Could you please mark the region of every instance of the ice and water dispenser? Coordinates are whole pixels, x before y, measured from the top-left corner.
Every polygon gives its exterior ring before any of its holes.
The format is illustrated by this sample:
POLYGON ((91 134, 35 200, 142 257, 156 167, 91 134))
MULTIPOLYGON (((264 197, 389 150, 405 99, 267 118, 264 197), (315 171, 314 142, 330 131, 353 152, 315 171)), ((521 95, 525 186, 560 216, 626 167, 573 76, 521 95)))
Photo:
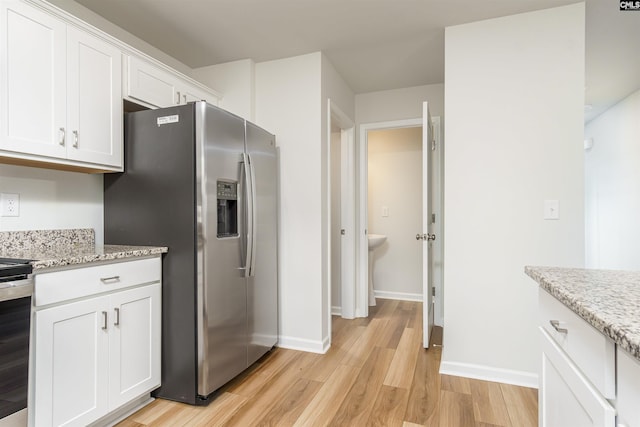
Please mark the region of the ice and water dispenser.
POLYGON ((217 183, 217 237, 221 238, 238 236, 238 220, 237 204, 238 200, 237 193, 237 182, 229 181, 219 181, 217 183))

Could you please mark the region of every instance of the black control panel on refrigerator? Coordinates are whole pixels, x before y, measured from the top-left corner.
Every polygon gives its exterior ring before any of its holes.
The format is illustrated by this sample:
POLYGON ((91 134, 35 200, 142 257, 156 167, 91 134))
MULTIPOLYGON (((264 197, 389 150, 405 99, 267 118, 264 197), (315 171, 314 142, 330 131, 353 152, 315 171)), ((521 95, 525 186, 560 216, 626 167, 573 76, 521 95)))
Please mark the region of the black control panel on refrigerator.
POLYGON ((238 236, 237 187, 237 182, 219 180, 217 183, 217 238, 233 237, 238 236))

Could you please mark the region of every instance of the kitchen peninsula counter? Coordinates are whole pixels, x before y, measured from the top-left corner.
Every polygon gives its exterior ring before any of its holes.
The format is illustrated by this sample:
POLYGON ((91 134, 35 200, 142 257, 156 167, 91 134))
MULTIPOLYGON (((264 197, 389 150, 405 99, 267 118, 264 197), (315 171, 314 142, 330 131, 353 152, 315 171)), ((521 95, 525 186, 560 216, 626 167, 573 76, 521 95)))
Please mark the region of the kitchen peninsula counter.
POLYGON ((158 255, 168 251, 168 247, 119 245, 96 245, 93 229, 71 229, 67 230, 36 230, 0 232, 0 257, 30 259, 35 273, 44 269, 69 266, 79 266, 92 263, 158 255))
POLYGON ((549 267, 540 267, 526 266, 525 273, 533 279, 545 290, 595 328, 613 341, 640 362, 640 272, 549 267))

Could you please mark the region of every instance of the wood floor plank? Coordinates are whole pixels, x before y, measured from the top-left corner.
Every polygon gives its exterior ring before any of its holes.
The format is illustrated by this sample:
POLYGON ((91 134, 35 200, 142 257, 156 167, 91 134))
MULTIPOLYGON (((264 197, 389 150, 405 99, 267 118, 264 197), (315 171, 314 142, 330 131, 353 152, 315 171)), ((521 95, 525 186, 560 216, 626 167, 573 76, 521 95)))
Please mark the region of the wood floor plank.
POLYGON ((394 350, 375 347, 371 352, 352 387, 347 394, 331 423, 338 426, 347 425, 365 425, 382 384, 382 383, 395 352, 394 350))
POLYGON ((471 394, 473 402, 474 416, 476 422, 491 424, 507 427, 511 427, 511 422, 509 416, 499 383, 478 380, 470 382, 471 394))
POLYGON ((389 319, 379 319, 372 319, 364 332, 353 345, 352 347, 348 349, 348 354, 345 358, 342 363, 356 367, 362 367, 374 347, 380 333, 386 325, 389 319))
POLYGON ((367 426, 384 427, 401 427, 403 423, 403 418, 407 405, 409 393, 407 389, 392 387, 383 385, 379 392, 370 415, 366 423, 367 426))
POLYGON ((424 427, 423 425, 419 424, 417 424, 405 421, 404 423, 403 421, 402 427, 424 427))
POLYGON ((468 378, 456 376, 446 375, 441 375, 442 390, 443 390, 467 394, 471 394, 470 382, 468 378))
POLYGON ((280 404, 273 407, 260 421, 260 426, 293 426, 300 415, 308 405, 321 387, 322 383, 316 381, 312 381, 304 378, 300 378, 295 382, 290 390, 286 394, 280 404))
POLYGON ((297 427, 323 427, 328 425, 335 415, 347 394, 358 376, 359 370, 353 367, 345 365, 339 365, 316 394, 314 398, 300 415, 294 425, 297 427))
POLYGON ((281 403, 286 396, 286 393, 295 381, 300 377, 302 372, 310 366, 318 355, 312 353, 296 352, 296 355, 286 369, 281 369, 266 382, 257 392, 248 403, 239 408, 236 412, 225 425, 236 426, 248 426, 259 425, 262 419, 272 408, 281 403))
POLYGON ((420 337, 416 329, 406 328, 403 333, 386 376, 383 383, 388 386, 401 388, 410 389, 413 379, 420 345, 420 337))
POLYGON ((217 396, 207 407, 192 407, 192 411, 195 415, 183 423, 175 423, 176 426, 181 425, 185 427, 218 427, 222 426, 234 415, 237 410, 245 404, 249 399, 229 392, 225 392, 217 396))
POLYGON ((532 427, 538 426, 538 393, 537 389, 516 386, 505 384, 499 384, 504 398, 511 422, 513 426, 532 427))
POLYGON ((439 427, 450 427, 454 426, 459 427, 475 427, 475 422, 473 408, 472 398, 470 394, 459 393, 450 391, 442 390, 440 400, 439 427))
POLYGON ((269 355, 268 359, 263 362, 258 368, 253 371, 234 380, 225 387, 225 391, 249 398, 256 395, 272 377, 288 366, 293 363, 295 359, 300 357, 300 352, 290 351, 282 351, 282 349, 278 349, 269 355))
POLYGON ((441 349, 420 350, 419 353, 411 389, 406 413, 404 419, 409 422, 421 425, 437 422, 439 405, 440 403, 441 377, 438 372, 441 356, 441 349))
POLYGON ((328 352, 312 367, 306 372, 305 377, 311 380, 323 382, 329 378, 340 364, 350 355, 357 342, 364 332, 365 327, 354 327, 350 334, 344 336, 345 341, 336 345, 337 346, 332 345, 328 352))

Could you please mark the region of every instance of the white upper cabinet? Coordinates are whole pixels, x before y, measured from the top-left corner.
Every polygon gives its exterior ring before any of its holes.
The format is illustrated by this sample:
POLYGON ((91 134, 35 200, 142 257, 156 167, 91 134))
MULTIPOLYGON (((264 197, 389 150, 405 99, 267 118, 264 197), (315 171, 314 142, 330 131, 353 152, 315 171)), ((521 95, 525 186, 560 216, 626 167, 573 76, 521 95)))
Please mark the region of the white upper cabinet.
POLYGON ((140 101, 149 106, 160 108, 185 104, 189 102, 204 100, 215 106, 218 102, 218 96, 202 87, 190 82, 176 74, 172 73, 141 58, 129 55, 127 67, 127 77, 128 81, 126 95, 134 101, 140 101))
POLYGON ((67 55, 68 129, 72 132, 68 137, 68 159, 112 166, 116 168, 122 168, 123 113, 122 98, 122 54, 118 48, 76 28, 69 27, 67 31, 67 55))
POLYGON ((122 170, 123 163, 122 154, 122 54, 118 48, 43 11, 16 0, 0 1, 0 12, 3 24, 0 28, 0 156, 24 163, 37 162, 98 170, 122 170))
POLYGON ((19 2, 0 2, 0 132, 0 149, 18 153, 28 153, 51 157, 62 158, 66 156, 65 138, 66 122, 66 25, 52 16, 19 2))

